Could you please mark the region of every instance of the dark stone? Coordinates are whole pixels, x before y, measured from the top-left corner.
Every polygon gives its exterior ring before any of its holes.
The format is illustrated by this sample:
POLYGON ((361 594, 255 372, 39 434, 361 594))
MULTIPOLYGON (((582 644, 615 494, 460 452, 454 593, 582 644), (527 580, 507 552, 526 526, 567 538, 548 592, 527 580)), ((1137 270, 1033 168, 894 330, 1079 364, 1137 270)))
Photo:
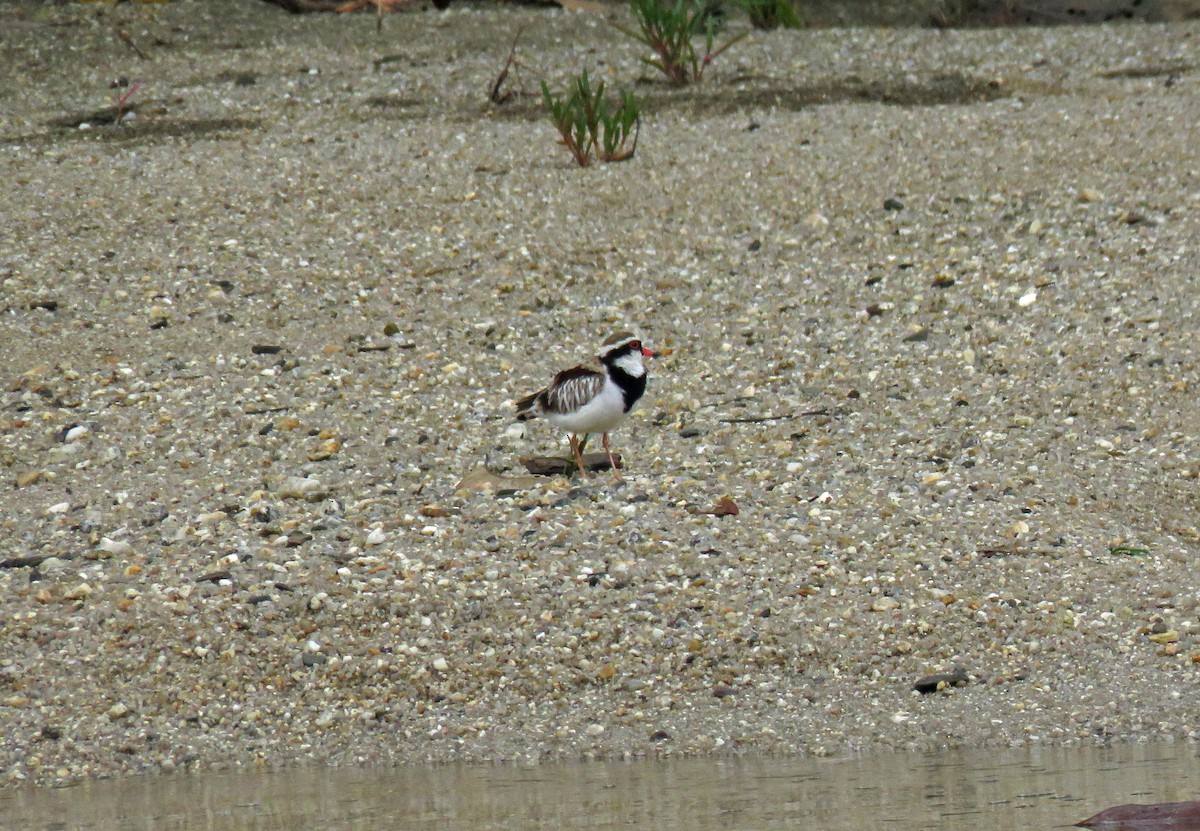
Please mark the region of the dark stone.
POLYGON ((964 668, 956 667, 951 672, 927 675, 917 680, 914 685, 914 689, 923 694, 927 694, 944 690, 950 687, 966 686, 970 681, 970 675, 964 668))
MULTIPOLYGON (((548 476, 565 474, 569 471, 574 471, 575 464, 573 459, 554 457, 520 457, 520 461, 531 474, 548 476)), ((588 471, 600 471, 609 470, 611 466, 606 454, 599 452, 583 454, 584 465, 588 471)), ((614 454, 618 467, 623 467, 620 454, 614 454)))
POLYGON ((0 561, 0 568, 12 568, 35 567, 39 565, 52 555, 26 555, 24 556, 11 557, 0 561))

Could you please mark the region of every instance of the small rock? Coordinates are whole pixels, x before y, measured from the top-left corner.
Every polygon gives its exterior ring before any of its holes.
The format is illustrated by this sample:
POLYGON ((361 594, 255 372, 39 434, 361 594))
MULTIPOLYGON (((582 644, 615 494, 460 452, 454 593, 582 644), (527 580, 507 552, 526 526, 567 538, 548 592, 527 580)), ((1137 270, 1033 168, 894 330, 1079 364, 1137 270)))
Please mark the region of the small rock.
POLYGON ((895 198, 886 198, 883 204, 884 211, 899 211, 903 209, 903 203, 899 200, 895 198))
POLYGON ((106 716, 112 721, 116 721, 129 715, 132 711, 130 707, 122 702, 117 702, 110 707, 106 712, 106 716))
POLYGON ((155 330, 164 328, 168 326, 170 322, 170 313, 168 309, 163 306, 155 305, 150 308, 148 315, 150 323, 150 328, 155 330))
POLYGON ((807 228, 815 232, 823 232, 830 224, 830 220, 818 211, 814 210, 810 215, 803 220, 803 225, 807 228))
POLYGON ((285 479, 280 485, 277 491, 278 497, 286 499, 304 499, 308 501, 316 501, 324 497, 325 492, 320 481, 314 478, 293 476, 285 479))
POLYGON ((113 540, 107 537, 102 537, 97 547, 101 550, 115 556, 125 556, 133 553, 133 546, 129 543, 125 541, 119 541, 113 540))
POLYGON ((38 570, 44 575, 50 575, 61 571, 67 566, 67 561, 60 558, 51 556, 44 559, 38 565, 38 570))
POLYGON ((431 664, 434 669, 439 672, 445 672, 449 669, 449 665, 445 657, 438 655, 433 660, 431 664))
POLYGON ((385 542, 387 538, 386 533, 380 528, 375 528, 369 532, 364 542, 366 546, 376 546, 385 542))
POLYGON ((928 340, 929 335, 929 331, 927 327, 917 325, 909 328, 907 332, 903 338, 903 342, 923 342, 928 340))
POLYGON ((712 694, 715 698, 722 699, 736 694, 737 690, 733 687, 728 685, 718 685, 713 688, 712 694))
POLYGON ((950 672, 927 675, 917 680, 914 685, 914 689, 922 694, 926 694, 943 691, 951 687, 966 686, 971 678, 965 669, 957 667, 950 672))
POLYGON ((336 439, 329 439, 321 443, 319 447, 314 450, 309 452, 308 457, 309 461, 323 461, 330 458, 341 449, 342 443, 336 439))
POLYGON ((40 481, 44 475, 44 471, 40 470, 31 470, 18 475, 16 479, 16 483, 17 487, 26 487, 40 481))
POLYGON ((92 595, 93 590, 88 583, 84 582, 70 589, 63 595, 65 600, 85 600, 92 595))

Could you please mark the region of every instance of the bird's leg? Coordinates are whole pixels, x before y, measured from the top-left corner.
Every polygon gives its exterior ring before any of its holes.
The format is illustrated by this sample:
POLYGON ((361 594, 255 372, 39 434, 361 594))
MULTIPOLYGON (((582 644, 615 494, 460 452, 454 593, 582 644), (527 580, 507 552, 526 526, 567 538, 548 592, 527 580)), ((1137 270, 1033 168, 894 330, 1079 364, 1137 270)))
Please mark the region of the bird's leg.
POLYGON ((607 455, 612 469, 614 473, 615 480, 621 480, 617 462, 610 448, 608 438, 608 434, 604 433, 602 436, 602 445, 607 455))
POLYGON ((575 434, 570 434, 570 440, 571 446, 575 459, 577 465, 577 469, 582 479, 588 479, 582 455, 582 449, 587 439, 587 433, 581 442, 575 434))

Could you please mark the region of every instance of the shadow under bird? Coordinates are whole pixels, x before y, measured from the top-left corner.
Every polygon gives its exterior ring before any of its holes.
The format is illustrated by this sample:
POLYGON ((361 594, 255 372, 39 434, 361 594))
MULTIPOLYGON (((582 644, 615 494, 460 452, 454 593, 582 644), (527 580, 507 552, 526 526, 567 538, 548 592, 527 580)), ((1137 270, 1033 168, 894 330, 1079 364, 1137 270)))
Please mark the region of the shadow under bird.
POLYGON ((620 479, 618 466, 610 448, 608 434, 621 423, 645 392, 647 381, 645 360, 657 354, 643 345, 637 336, 629 332, 618 332, 605 340, 597 357, 601 368, 578 366, 558 372, 548 386, 516 401, 517 420, 524 421, 539 417, 568 432, 572 451, 581 477, 587 478, 582 452, 589 436, 595 433, 601 434, 603 448, 608 458, 616 479, 620 479))

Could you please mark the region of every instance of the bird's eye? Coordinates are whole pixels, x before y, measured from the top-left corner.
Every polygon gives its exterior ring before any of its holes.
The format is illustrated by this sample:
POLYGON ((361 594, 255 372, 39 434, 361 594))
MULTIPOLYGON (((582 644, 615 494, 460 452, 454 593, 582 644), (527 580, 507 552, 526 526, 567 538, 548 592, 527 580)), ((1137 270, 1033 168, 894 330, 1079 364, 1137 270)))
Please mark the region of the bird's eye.
POLYGON ((642 351, 642 343, 638 340, 634 340, 629 343, 629 349, 636 351, 642 351))

